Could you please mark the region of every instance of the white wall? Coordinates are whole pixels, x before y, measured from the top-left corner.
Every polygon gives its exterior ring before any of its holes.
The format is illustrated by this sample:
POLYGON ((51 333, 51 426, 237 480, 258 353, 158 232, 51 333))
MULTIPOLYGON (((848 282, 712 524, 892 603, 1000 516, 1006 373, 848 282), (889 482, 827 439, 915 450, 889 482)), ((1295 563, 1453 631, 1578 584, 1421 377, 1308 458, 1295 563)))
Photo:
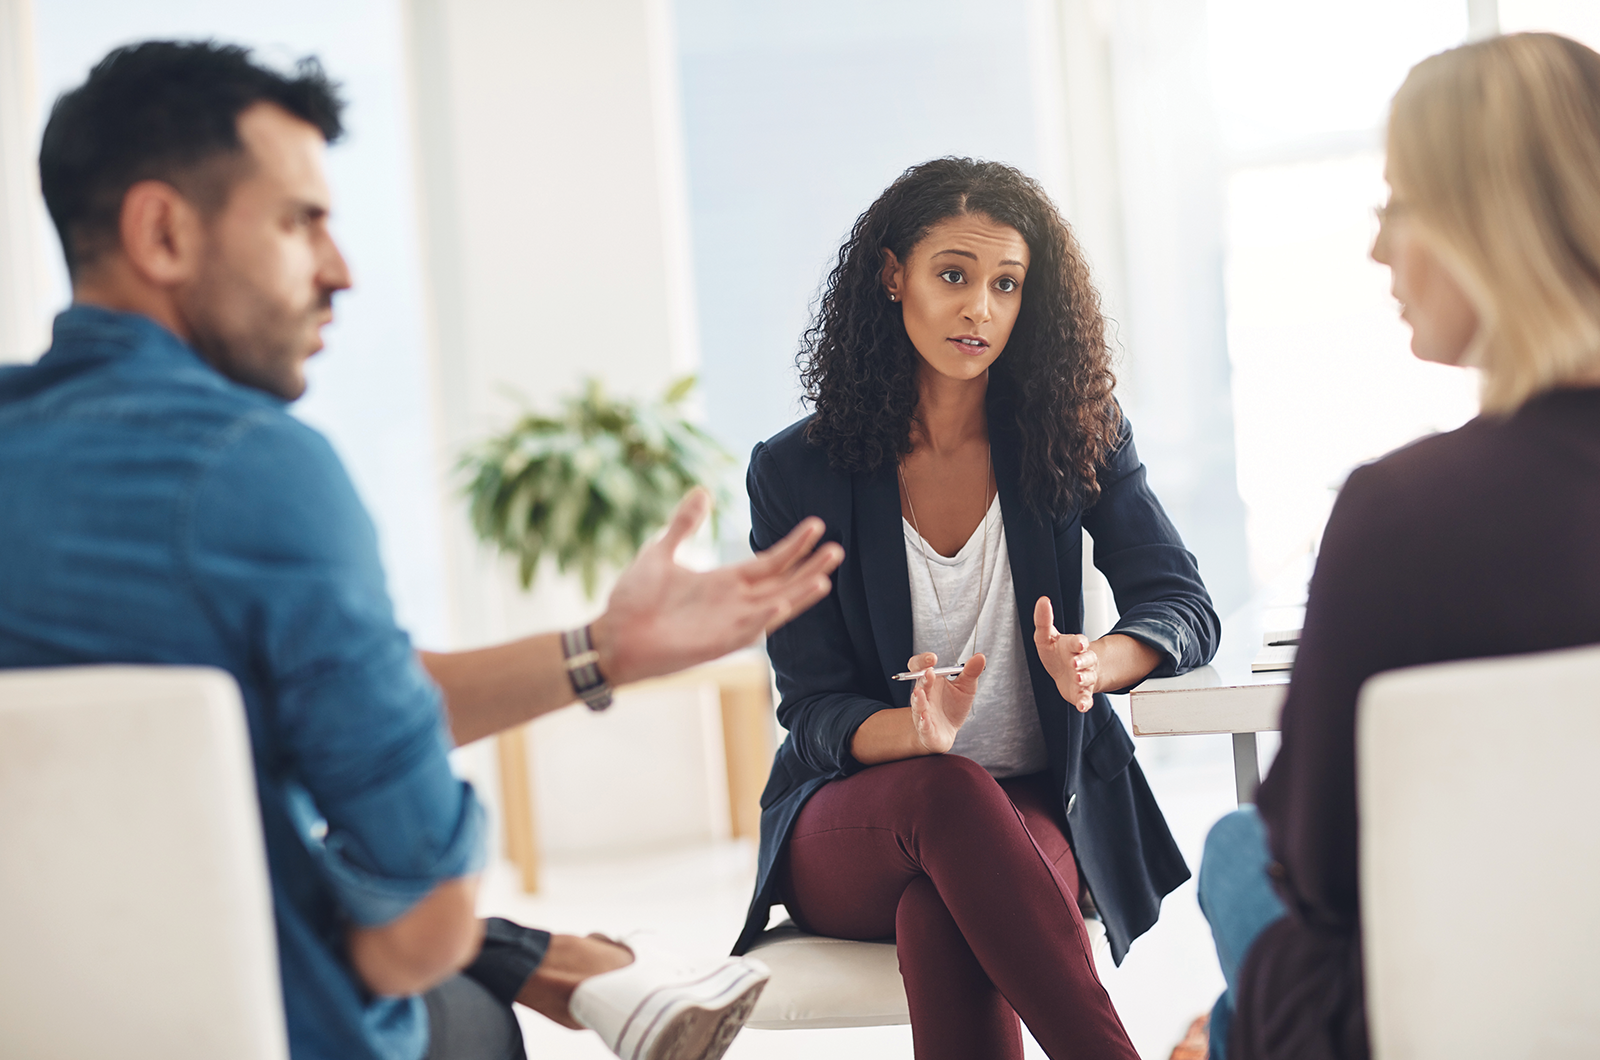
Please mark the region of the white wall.
POLYGON ((720 705, 715 685, 619 692, 612 708, 600 716, 578 707, 543 718, 530 728, 529 763, 539 821, 541 850, 550 857, 609 855, 692 845, 729 837, 731 830, 720 705))
POLYGON ((36 155, 38 132, 32 0, 0 0, 0 363, 33 361, 48 342, 48 312, 44 294, 49 282, 41 232, 42 204, 38 193, 36 155))
MULTIPOLYGON (((509 423, 524 404, 547 410, 592 374, 616 393, 650 398, 699 364, 672 26, 666 0, 629 0, 600 4, 482 0, 407 0, 406 9, 430 299, 430 348, 443 451, 450 456, 509 423)), ((727 834, 726 783, 720 759, 720 718, 698 691, 623 697, 612 714, 599 719, 576 707, 535 724, 528 735, 535 805, 545 853, 559 855, 714 839, 727 834)), ((451 491, 445 501, 452 608, 457 645, 476 645, 578 624, 600 611, 607 587, 592 601, 546 566, 531 594, 517 589, 511 563, 491 557, 472 540, 460 498, 451 491)), ((464 763, 489 775, 483 747, 464 763)))
POLYGON ((1493 4, 1495 8, 1495 21, 1502 32, 1544 31, 1561 33, 1580 41, 1590 47, 1600 49, 1600 5, 1590 0, 1497 0, 1477 0, 1481 4, 1493 4))
MULTIPOLYGON (((642 0, 594 5, 500 0, 412 0, 407 5, 431 303, 433 373, 445 447, 452 455, 510 421, 524 402, 545 410, 593 374, 619 393, 650 397, 698 365, 670 27, 664 2, 642 0)), ((573 620, 589 608, 564 589, 528 608, 506 593, 501 572, 486 566, 465 535, 465 520, 454 517, 452 596, 459 641, 479 644, 573 620)))
POLYGON ((1035 92, 1029 62, 1029 5, 1023 0, 995 0, 977 9, 959 0, 820 0, 802 5, 754 4, 733 0, 676 0, 698 301, 702 326, 707 425, 737 457, 733 487, 740 508, 729 521, 732 537, 749 527, 741 471, 752 446, 800 418, 794 357, 821 282, 853 222, 897 175, 915 163, 952 153, 992 159, 1037 172, 1035 92))
POLYGON ((1111 23, 1110 49, 1126 277, 1126 306, 1120 329, 1130 354, 1122 375, 1124 404, 1133 419, 1140 450, 1149 465, 1151 483, 1197 557, 1220 614, 1230 614, 1251 592, 1244 536, 1244 510, 1237 488, 1223 281, 1223 159, 1210 93, 1205 0, 1122 0, 1111 23))
POLYGON ((1040 180, 1055 194, 1089 260, 1110 328, 1112 345, 1123 353, 1122 322, 1126 320, 1127 272, 1121 174, 1115 120, 1112 41, 1115 11, 1103 0, 1029 0, 1031 57, 1037 103, 1040 180))

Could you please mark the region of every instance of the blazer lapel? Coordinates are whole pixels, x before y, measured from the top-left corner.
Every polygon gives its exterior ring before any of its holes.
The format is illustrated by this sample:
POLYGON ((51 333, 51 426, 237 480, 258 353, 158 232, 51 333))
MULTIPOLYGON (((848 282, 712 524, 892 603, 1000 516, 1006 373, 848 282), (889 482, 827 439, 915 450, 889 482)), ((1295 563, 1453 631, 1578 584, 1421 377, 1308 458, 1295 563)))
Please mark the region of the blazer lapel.
POLYGON ((903 671, 912 652, 911 605, 896 464, 890 461, 873 473, 852 475, 855 513, 855 560, 861 572, 871 627, 884 677, 896 702, 901 706, 909 705, 911 682, 888 682, 889 675, 903 671))

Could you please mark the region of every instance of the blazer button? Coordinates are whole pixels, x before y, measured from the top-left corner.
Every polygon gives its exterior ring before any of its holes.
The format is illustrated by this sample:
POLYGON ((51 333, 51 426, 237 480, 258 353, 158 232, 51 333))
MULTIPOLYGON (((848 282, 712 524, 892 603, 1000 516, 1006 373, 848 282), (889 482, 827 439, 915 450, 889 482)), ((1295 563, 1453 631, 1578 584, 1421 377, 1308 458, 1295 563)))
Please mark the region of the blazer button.
POLYGON ((1071 793, 1066 804, 1066 811, 1069 815, 1075 807, 1076 801, 1076 793, 1071 793))

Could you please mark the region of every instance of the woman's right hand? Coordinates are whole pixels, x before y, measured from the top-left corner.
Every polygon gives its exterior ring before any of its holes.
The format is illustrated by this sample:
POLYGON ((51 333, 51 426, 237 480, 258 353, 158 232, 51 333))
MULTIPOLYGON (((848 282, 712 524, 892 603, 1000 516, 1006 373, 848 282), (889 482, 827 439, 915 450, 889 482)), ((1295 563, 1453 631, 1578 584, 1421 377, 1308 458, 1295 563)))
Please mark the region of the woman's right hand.
POLYGON ((850 754, 863 766, 949 752, 957 733, 970 715, 978 679, 986 664, 982 654, 972 656, 954 681, 932 674, 931 669, 938 661, 933 653, 922 653, 909 659, 907 670, 920 671, 907 708, 886 707, 869 716, 857 728, 850 742, 850 754))
POLYGON ((942 754, 949 751, 959 730, 970 715, 978 680, 987 663, 982 653, 973 655, 954 679, 933 675, 932 668, 938 663, 935 653, 923 653, 910 658, 907 669, 913 671, 921 670, 910 699, 910 708, 916 744, 922 754, 942 754))

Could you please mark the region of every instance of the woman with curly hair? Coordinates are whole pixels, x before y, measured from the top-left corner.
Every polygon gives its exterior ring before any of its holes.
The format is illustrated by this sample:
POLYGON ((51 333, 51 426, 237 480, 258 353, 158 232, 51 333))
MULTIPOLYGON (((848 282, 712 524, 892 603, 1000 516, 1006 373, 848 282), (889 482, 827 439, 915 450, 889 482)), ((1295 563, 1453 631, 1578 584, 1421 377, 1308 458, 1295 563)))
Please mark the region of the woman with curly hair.
POLYGON ((1097 295, 1077 243, 1038 184, 1008 166, 947 157, 909 169, 859 218, 832 271, 799 361, 813 415, 755 448, 748 476, 755 548, 764 548, 809 515, 820 515, 847 552, 831 597, 769 639, 787 735, 764 793, 758 886, 736 953, 753 945, 779 901, 803 930, 846 939, 896 938, 919 1058, 1021 1057, 1019 1015, 1050 1057, 1136 1057, 1098 976, 1080 907, 1098 909, 1115 960, 1157 919, 1161 898, 1190 876, 1104 693, 1206 663, 1220 630, 1195 563, 1152 493, 1117 403, 1097 295), (1082 634, 1082 532, 1087 529, 1123 616, 1111 632, 1093 642, 1082 634), (935 663, 961 664, 947 680, 935 663))

